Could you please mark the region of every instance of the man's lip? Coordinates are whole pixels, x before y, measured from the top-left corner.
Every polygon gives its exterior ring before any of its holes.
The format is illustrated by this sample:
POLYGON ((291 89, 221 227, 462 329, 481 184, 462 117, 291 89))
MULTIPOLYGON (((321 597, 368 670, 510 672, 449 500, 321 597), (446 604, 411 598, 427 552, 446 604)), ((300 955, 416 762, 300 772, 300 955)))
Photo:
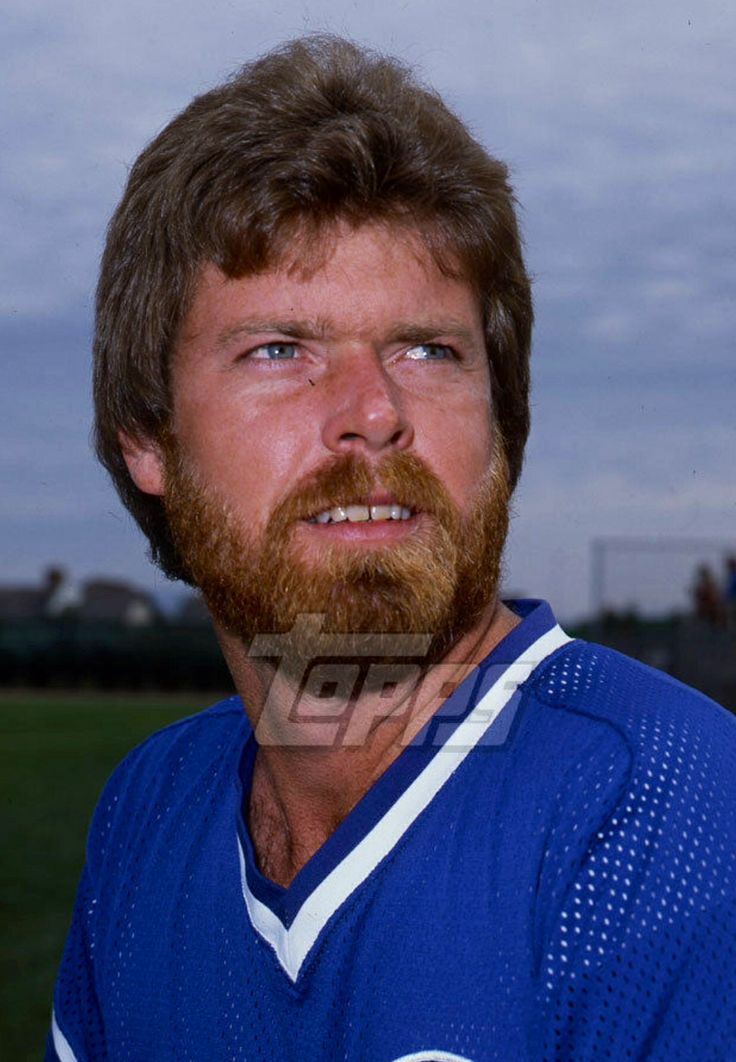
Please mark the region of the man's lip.
POLYGON ((369 506, 378 505, 399 505, 413 510, 413 506, 404 502, 385 492, 378 492, 369 496, 367 500, 361 503, 369 506))
POLYGON ((424 523, 424 513, 413 513, 407 520, 349 521, 319 523, 311 520, 299 521, 299 527, 304 528, 310 535, 315 534, 320 541, 332 541, 350 544, 378 545, 401 541, 408 535, 413 534, 424 523))
POLYGON ((345 508, 355 505, 370 507, 377 506, 392 506, 396 505, 410 510, 413 517, 421 511, 410 503, 400 501, 390 494, 371 494, 367 499, 363 498, 333 502, 300 518, 306 521, 312 520, 321 513, 337 508, 345 508))

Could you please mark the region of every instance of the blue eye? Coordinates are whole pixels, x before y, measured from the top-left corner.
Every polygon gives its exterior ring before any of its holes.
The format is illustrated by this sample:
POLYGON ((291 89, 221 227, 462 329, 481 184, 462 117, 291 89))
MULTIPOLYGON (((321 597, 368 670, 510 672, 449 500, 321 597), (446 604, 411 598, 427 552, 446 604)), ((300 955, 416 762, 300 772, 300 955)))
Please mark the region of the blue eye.
POLYGON ((418 344, 406 351, 405 357, 411 360, 422 360, 429 361, 433 360, 442 361, 452 359, 453 353, 450 347, 444 345, 431 343, 418 344))
POLYGON ((259 359, 272 361, 287 360, 291 360, 295 358, 297 354, 297 347, 295 343, 281 342, 274 342, 261 345, 250 352, 249 357, 259 359))

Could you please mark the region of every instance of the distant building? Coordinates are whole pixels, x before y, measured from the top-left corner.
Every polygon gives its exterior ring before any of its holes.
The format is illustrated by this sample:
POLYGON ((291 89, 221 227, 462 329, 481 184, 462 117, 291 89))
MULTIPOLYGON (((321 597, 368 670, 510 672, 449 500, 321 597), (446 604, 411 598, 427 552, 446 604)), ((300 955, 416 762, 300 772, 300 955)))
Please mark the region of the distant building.
POLYGON ((161 613, 151 594, 133 587, 121 581, 105 579, 87 580, 82 586, 81 600, 76 613, 81 620, 104 622, 118 622, 131 627, 147 626, 161 621, 161 613))
POLYGON ((60 568, 49 568, 46 573, 46 578, 48 593, 45 604, 45 615, 56 618, 76 613, 81 603, 81 593, 78 584, 69 578, 65 570, 60 568))
POLYGON ((25 620, 42 618, 45 614, 45 596, 41 588, 7 586, 0 588, 0 620, 25 620))
POLYGON ((49 567, 44 574, 42 583, 38 586, 0 586, 0 620, 17 622, 22 621, 75 617, 83 621, 120 623, 130 627, 148 626, 162 621, 162 614, 152 595, 119 580, 105 579, 90 579, 80 585, 69 578, 61 567, 49 567))
POLYGON ((0 586, 0 620, 25 620, 42 619, 49 616, 59 616, 77 608, 80 600, 78 588, 72 584, 63 568, 53 566, 45 570, 43 582, 38 586, 0 586))

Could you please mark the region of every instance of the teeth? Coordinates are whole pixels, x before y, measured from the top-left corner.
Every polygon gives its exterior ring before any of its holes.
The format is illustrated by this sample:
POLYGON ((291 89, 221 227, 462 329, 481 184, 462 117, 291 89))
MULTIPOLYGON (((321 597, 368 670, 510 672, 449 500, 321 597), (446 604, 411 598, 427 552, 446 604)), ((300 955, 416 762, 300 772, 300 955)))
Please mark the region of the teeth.
POLYGON ((388 520, 392 518, 392 507, 385 505, 376 505, 370 507, 370 518, 375 521, 380 520, 388 520))
POLYGON ((355 505, 351 505, 346 508, 347 517, 350 522, 363 522, 371 519, 371 514, 367 506, 355 505))
POLYGON ((310 522, 321 524, 344 522, 357 522, 395 520, 408 520, 411 516, 411 509, 395 504, 390 505, 375 505, 370 507, 363 505, 349 505, 344 507, 338 506, 323 512, 312 518, 310 522))

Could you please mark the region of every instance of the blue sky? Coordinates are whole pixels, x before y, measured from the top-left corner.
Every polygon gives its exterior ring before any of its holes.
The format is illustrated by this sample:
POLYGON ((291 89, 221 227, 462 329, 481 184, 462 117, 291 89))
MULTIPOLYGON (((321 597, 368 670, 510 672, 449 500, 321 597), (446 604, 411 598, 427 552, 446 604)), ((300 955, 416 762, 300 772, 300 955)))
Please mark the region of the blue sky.
MULTIPOLYGON (((590 594, 590 543, 600 536, 734 541, 736 425, 735 417, 736 249, 736 8, 729 2, 541 0, 430 2, 315 3, 185 2, 5 0, 0 37, 3 164, 0 170, 0 339, 5 379, 0 398, 0 582, 36 581, 45 562, 62 562, 77 576, 107 573, 161 589, 168 585, 147 562, 143 542, 89 453, 91 298, 106 222, 122 190, 128 167, 142 147, 194 94, 211 86, 244 61, 289 36, 322 28, 347 34, 406 59, 440 90, 488 148, 511 165, 536 293, 534 426, 507 557, 507 587, 550 599, 564 618, 586 611, 590 594)), ((633 553, 612 568, 611 595, 655 608, 683 595, 698 553, 689 549, 667 561, 633 553)), ((721 551, 716 544, 702 555, 717 562, 721 551)))

